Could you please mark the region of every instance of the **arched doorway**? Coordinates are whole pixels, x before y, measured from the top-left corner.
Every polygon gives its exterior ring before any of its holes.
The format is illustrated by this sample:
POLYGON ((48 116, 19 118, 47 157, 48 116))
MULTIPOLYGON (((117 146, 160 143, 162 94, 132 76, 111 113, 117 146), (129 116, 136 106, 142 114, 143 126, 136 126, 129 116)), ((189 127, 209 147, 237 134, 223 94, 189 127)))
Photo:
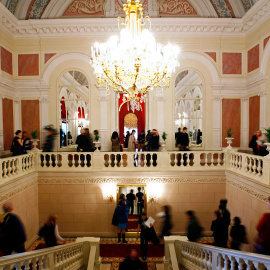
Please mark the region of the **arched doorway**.
POLYGON ((140 134, 145 128, 145 103, 144 101, 140 103, 140 109, 138 110, 135 109, 134 111, 132 110, 130 105, 129 102, 123 102, 123 94, 120 94, 119 101, 119 135, 121 143, 124 143, 124 134, 125 136, 127 130, 130 130, 135 129, 136 131, 135 137, 138 138, 138 134, 140 134), (133 126, 130 124, 132 120, 130 119, 137 119, 137 125, 134 124, 133 126), (127 119, 130 123, 125 125, 125 117, 127 116, 126 121, 127 119))

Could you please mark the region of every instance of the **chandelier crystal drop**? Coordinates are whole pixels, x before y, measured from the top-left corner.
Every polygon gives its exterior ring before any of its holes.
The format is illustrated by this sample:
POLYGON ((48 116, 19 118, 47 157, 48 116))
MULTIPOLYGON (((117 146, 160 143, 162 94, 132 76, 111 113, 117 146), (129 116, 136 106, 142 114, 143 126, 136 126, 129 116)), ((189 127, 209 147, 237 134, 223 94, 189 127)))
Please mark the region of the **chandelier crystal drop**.
POLYGON ((98 87, 106 87, 108 91, 111 86, 115 92, 125 94, 127 103, 132 100, 133 104, 138 101, 138 95, 143 98, 148 91, 158 87, 169 87, 171 75, 179 64, 178 57, 180 50, 178 46, 171 44, 164 46, 157 44, 153 35, 149 30, 145 28, 145 21, 150 19, 148 16, 144 18, 142 4, 137 0, 129 0, 123 6, 125 18, 118 17, 118 21, 121 26, 120 37, 115 36, 111 36, 109 40, 105 43, 96 43, 91 48, 91 60, 90 62, 94 69, 97 80, 98 87))

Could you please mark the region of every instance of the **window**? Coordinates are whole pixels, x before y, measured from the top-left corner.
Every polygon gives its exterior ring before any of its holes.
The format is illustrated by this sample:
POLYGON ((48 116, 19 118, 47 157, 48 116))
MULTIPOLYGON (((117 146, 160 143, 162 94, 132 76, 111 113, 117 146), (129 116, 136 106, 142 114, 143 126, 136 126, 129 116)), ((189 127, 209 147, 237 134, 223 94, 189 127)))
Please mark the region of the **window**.
POLYGON ((69 71, 62 76, 59 81, 59 110, 60 132, 60 147, 66 147, 75 144, 76 138, 80 132, 81 128, 89 126, 89 107, 88 109, 89 101, 89 84, 87 79, 85 75, 78 71, 69 71))
POLYGON ((187 127, 190 139, 190 144, 194 146, 201 146, 202 142, 202 130, 203 126, 202 119, 203 107, 202 109, 203 101, 202 80, 199 74, 194 71, 190 70, 185 70, 179 74, 176 78, 175 83, 175 133, 177 133, 180 127, 182 132, 183 127, 187 127))

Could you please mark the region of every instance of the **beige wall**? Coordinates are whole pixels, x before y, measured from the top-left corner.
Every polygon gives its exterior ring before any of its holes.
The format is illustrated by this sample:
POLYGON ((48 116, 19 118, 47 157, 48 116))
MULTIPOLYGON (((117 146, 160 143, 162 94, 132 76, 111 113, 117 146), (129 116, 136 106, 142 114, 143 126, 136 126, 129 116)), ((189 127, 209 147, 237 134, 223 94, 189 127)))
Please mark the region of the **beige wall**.
POLYGON ((38 200, 38 194, 37 175, 36 173, 21 179, 19 179, 7 185, 1 186, 0 191, 0 203, 1 205, 10 200, 13 203, 14 209, 13 213, 18 215, 24 225, 27 237, 26 248, 35 240, 38 231, 39 223, 38 200))
MULTIPOLYGON (((105 183, 93 183, 96 182, 106 182, 106 177, 100 178, 96 178, 82 177, 81 179, 68 177, 47 178, 42 177, 39 186, 39 211, 40 223, 44 222, 50 213, 56 213, 59 217, 59 228, 62 235, 76 236, 81 235, 115 236, 115 227, 111 225, 112 217, 116 204, 116 184, 139 184, 142 179, 146 184, 146 195, 153 194, 153 189, 155 189, 158 198, 155 202, 147 204, 148 213, 156 220, 156 213, 161 212, 161 206, 167 204, 172 205, 172 213, 174 226, 173 231, 176 234, 182 234, 186 232, 187 219, 184 213, 188 210, 194 210, 206 231, 209 231, 214 212, 218 207, 219 200, 225 197, 226 191, 225 176, 202 177, 190 178, 168 177, 163 177, 161 182, 159 177, 152 176, 140 178, 127 178, 123 179, 123 175, 108 177, 107 181, 115 183, 115 187, 112 193, 115 200, 111 203, 104 192, 105 183)), ((157 217, 156 229, 160 232, 160 222, 157 217)))
POLYGON ((254 240, 257 235, 256 226, 260 218, 264 213, 269 211, 267 205, 267 200, 269 196, 270 192, 269 187, 259 185, 251 180, 246 178, 246 179, 239 177, 236 175, 230 173, 227 175, 226 192, 226 196, 228 199, 228 208, 231 213, 231 220, 236 216, 240 216, 242 223, 246 228, 248 234, 248 238, 250 243, 249 245, 244 245, 243 249, 247 251, 252 251, 253 247, 254 240))

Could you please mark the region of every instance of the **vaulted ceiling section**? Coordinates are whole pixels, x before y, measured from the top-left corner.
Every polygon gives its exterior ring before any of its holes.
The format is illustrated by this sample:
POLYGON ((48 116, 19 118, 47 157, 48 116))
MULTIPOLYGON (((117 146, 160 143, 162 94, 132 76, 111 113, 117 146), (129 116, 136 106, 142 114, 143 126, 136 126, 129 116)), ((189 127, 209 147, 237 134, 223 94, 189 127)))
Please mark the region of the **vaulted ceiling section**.
MULTIPOLYGON (((23 20, 32 19, 64 18, 81 17, 113 17, 122 14, 122 7, 126 0, 0 0, 5 7, 19 19, 23 20), (113 8, 113 12, 106 12, 107 10, 113 8)), ((261 0, 180 0, 141 0, 143 3, 145 14, 149 13, 149 6, 156 7, 157 12, 156 17, 184 17, 182 16, 207 17, 234 18, 243 17, 246 12, 257 2, 261 0)))

